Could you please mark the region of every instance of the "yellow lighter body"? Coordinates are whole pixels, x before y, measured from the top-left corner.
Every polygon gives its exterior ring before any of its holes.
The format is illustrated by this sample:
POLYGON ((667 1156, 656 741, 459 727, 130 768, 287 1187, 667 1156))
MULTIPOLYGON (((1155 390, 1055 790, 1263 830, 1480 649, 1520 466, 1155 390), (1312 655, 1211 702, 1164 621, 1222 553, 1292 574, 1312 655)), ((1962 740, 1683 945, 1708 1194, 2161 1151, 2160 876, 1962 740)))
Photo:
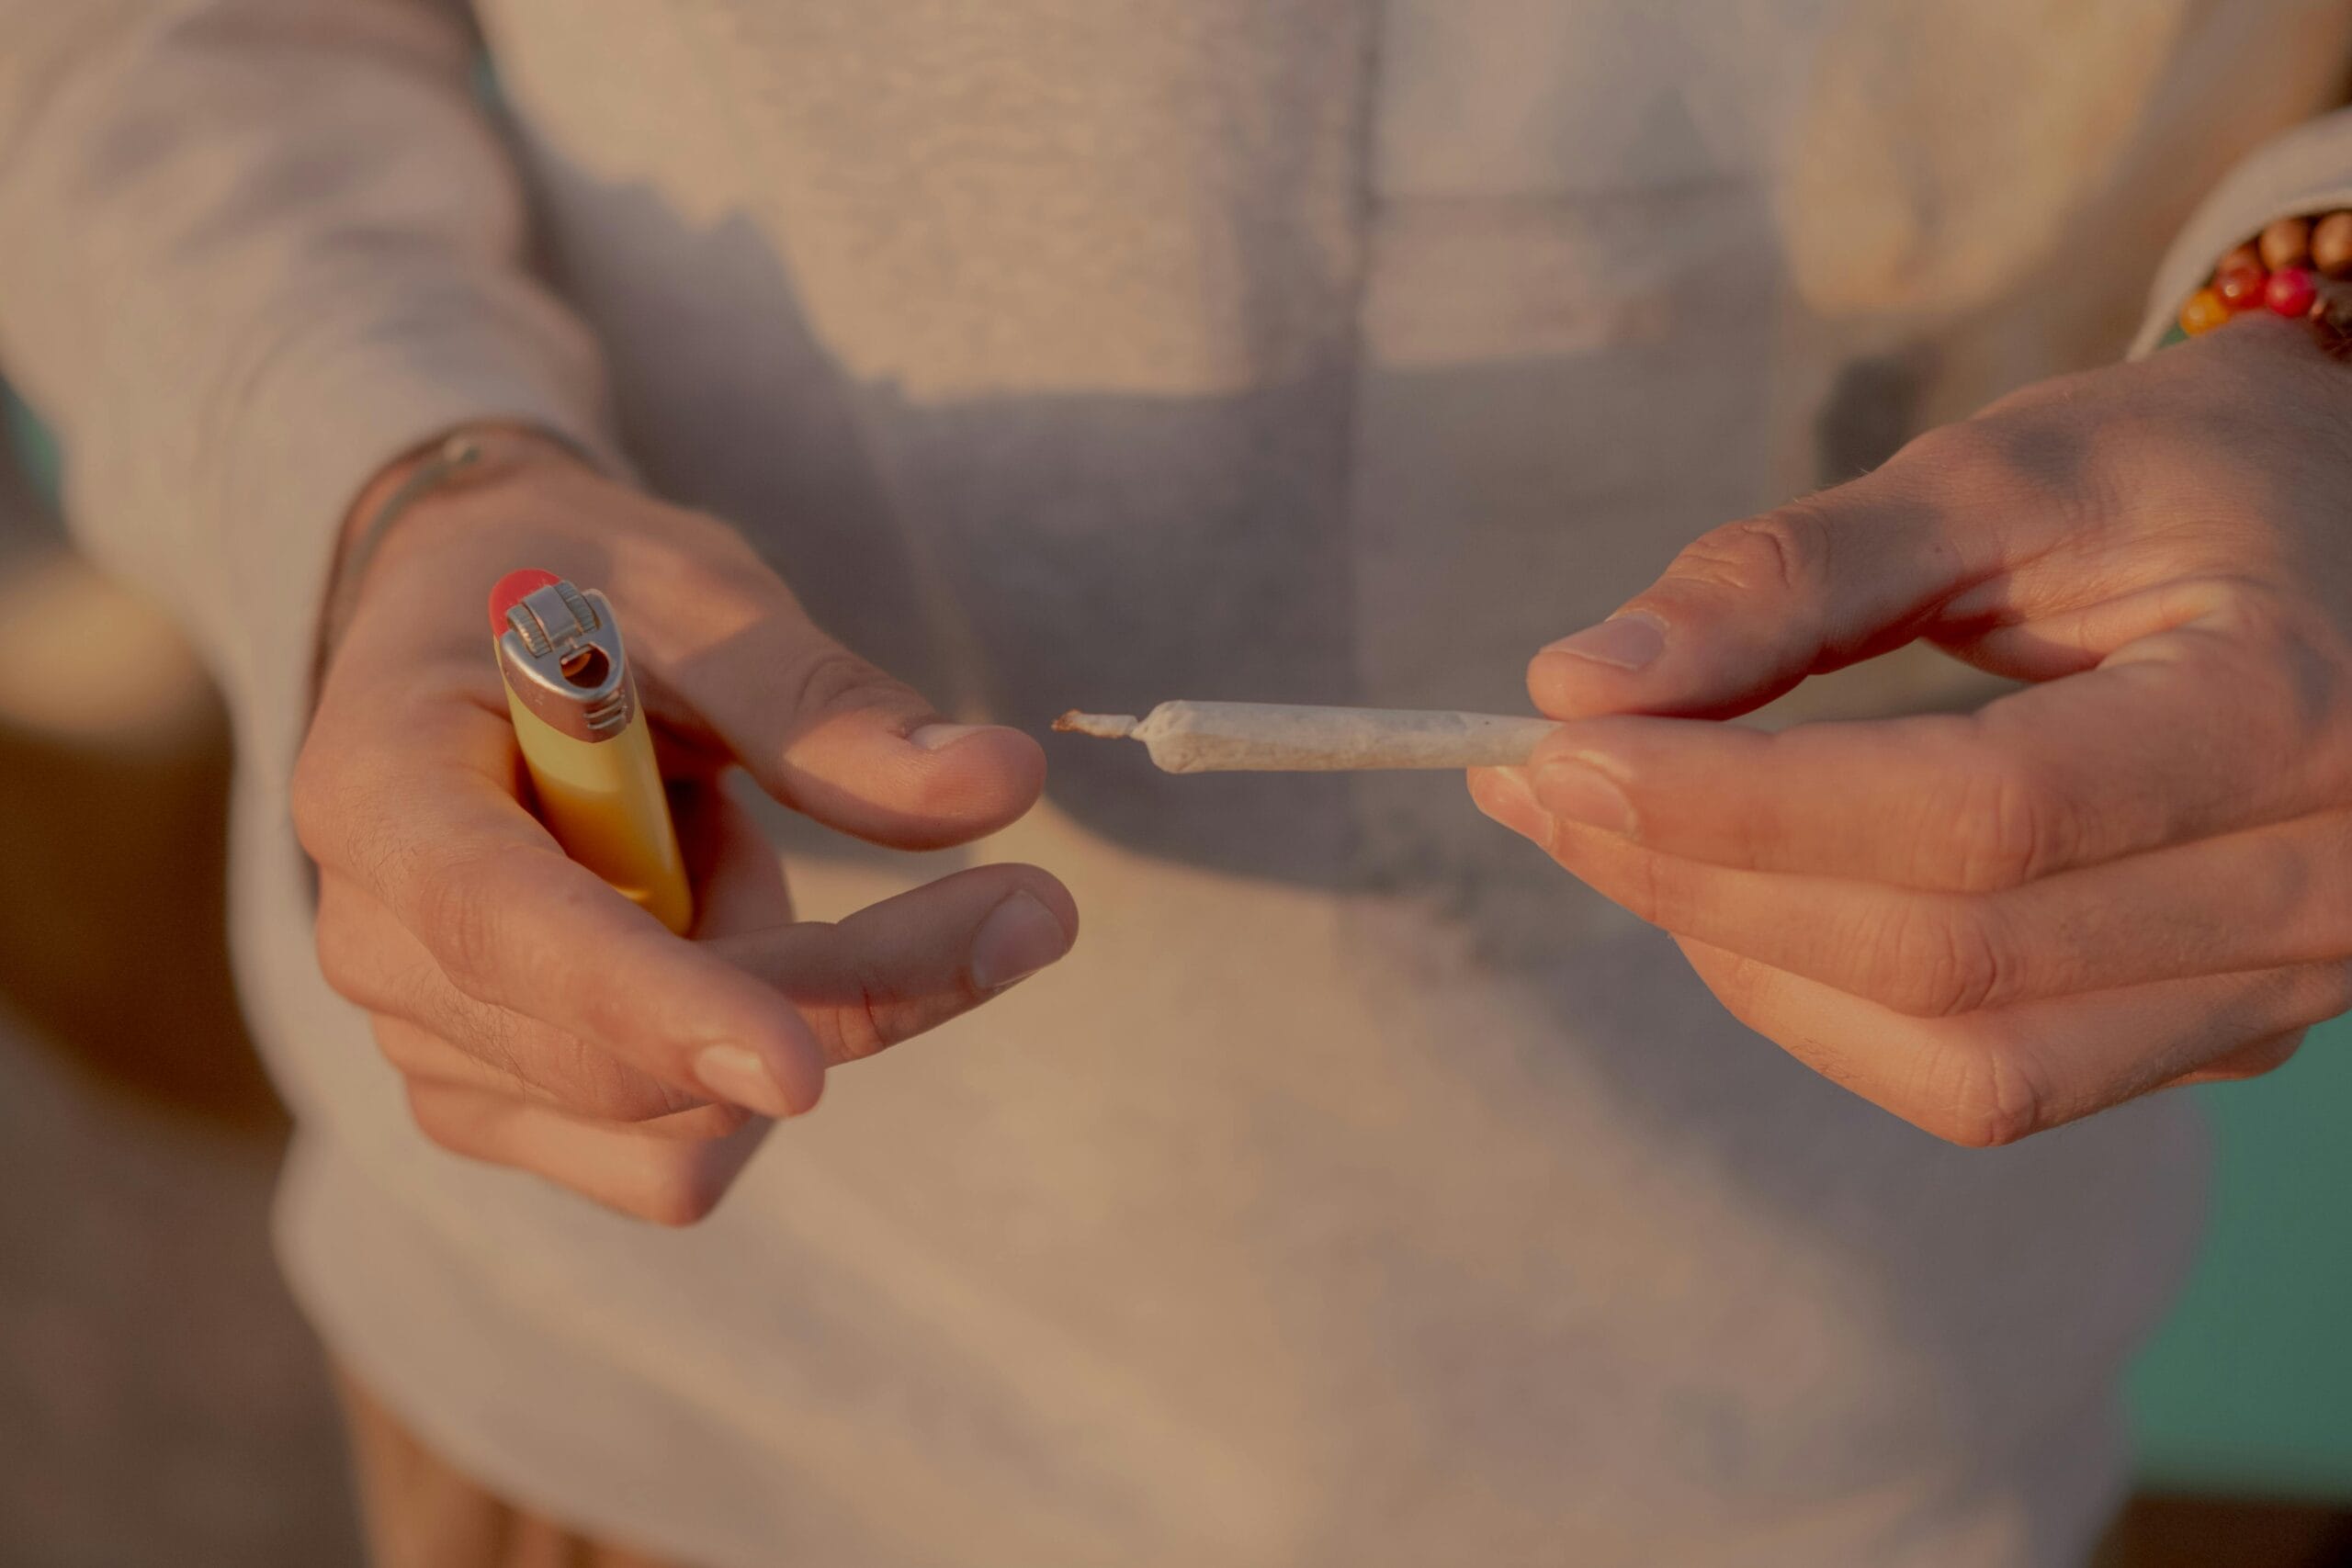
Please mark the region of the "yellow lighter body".
POLYGON ((507 694, 517 739, 537 793, 542 819, 568 854, 656 917, 672 931, 683 933, 693 924, 693 901, 646 718, 640 710, 611 739, 585 742, 553 728, 525 705, 509 682, 507 694))
POLYGON ((541 819, 568 854, 681 935, 694 923, 694 902, 650 735, 608 604, 600 592, 582 592, 547 572, 517 572, 502 583, 492 603, 497 653, 518 745, 536 790, 541 819))

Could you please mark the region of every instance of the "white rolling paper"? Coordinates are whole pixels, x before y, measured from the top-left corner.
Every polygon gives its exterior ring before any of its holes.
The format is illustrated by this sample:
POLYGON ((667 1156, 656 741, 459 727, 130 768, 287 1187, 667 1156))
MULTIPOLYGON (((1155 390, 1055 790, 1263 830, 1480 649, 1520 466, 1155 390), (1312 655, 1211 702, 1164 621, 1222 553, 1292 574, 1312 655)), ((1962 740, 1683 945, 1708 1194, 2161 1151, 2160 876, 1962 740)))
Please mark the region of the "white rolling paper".
POLYGON ((1156 766, 1170 773, 1229 771, 1347 771, 1462 768, 1525 763, 1537 744, 1558 727, 1551 720, 1458 712, 1211 702, 1174 701, 1161 704, 1140 720, 1123 715, 1065 714, 1055 725, 1056 730, 1145 742, 1156 766))

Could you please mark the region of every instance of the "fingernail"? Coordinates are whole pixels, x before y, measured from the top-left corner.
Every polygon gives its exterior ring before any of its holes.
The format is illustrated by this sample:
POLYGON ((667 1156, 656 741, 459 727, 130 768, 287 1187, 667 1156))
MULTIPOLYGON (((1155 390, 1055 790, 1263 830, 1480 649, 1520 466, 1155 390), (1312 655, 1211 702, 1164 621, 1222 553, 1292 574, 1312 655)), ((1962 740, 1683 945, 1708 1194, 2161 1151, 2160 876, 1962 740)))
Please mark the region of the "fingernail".
POLYGON ((1633 806, 1618 784, 1599 769, 1578 759, 1562 759, 1545 762, 1536 773, 1533 788, 1542 806, 1555 816, 1621 835, 1632 835, 1636 826, 1633 806))
POLYGON ((1473 796, 1480 809, 1498 823, 1528 838, 1544 840, 1546 815, 1530 788, 1524 768, 1498 767, 1482 771, 1483 787, 1473 796))
POLYGON ((1057 919, 1035 896, 1023 890, 1005 898, 987 918, 974 939, 970 975, 977 988, 989 992, 1002 989, 1057 961, 1069 949, 1070 942, 1057 919))
POLYGON ((758 1055, 747 1048, 728 1043, 707 1047, 695 1057, 694 1069, 696 1078, 707 1091, 721 1101, 772 1116, 789 1116, 795 1112, 783 1087, 758 1055))
POLYGON ((1633 612, 1613 618, 1547 646, 1541 651, 1570 655, 1628 671, 1639 671, 1654 661, 1666 647, 1663 624, 1645 613, 1633 612))
POLYGON ((953 745, 966 737, 997 727, 990 726, 948 723, 935 723, 917 728, 906 737, 911 744, 927 750, 937 751, 953 745))

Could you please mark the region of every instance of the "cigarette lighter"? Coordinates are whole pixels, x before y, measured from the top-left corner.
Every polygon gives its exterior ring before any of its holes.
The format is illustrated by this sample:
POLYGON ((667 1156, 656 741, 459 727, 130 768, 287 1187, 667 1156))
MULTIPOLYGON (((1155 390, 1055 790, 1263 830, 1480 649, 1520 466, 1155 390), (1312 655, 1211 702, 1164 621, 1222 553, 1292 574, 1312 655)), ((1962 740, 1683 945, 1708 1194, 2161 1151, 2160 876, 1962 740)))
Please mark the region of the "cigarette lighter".
POLYGON ((520 749, 537 792, 542 819, 567 852, 674 931, 683 933, 693 921, 693 901, 650 737, 616 620, 603 593, 582 590, 543 570, 512 571, 492 588, 489 607, 495 649, 520 749))

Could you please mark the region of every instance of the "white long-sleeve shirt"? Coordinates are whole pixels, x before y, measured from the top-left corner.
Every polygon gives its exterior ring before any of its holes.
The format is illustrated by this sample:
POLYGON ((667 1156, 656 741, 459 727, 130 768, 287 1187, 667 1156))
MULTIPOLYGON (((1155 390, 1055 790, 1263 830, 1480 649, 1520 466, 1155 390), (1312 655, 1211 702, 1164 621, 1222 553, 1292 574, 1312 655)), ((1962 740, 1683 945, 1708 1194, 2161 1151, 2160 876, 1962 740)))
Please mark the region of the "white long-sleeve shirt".
MULTIPOLYGON (((668 1234, 427 1145, 354 1011, 319 980, 285 795, 328 548, 351 496, 387 458, 463 420, 514 416, 626 456, 657 490, 739 521, 835 633, 949 705, 1017 723, 1179 695, 1511 707, 1530 649, 1608 611, 1696 533, 1876 460, 1906 431, 2124 345, 2165 242, 2150 334, 2217 253, 2274 214, 2352 201, 2352 124, 2331 118, 2255 151, 2325 104, 2352 34, 2345 7, 2282 0, 482 0, 504 120, 484 108, 467 18, 437 0, 0 0, 0 362, 65 435, 69 509, 88 547, 175 604, 221 674, 238 719, 234 930, 252 1022, 300 1122, 279 1227, 288 1271, 330 1347, 443 1450, 518 1499, 716 1568, 779 1564, 2059 1564, 2078 1555, 2119 1484, 2115 1375, 2181 1267, 2194 1230, 2200 1155, 2183 1104, 2164 1097, 1991 1154, 1950 1149, 1843 1093, 1725 1019, 1670 949, 1469 810, 1456 779, 1159 778, 1113 750, 1057 741, 1047 806, 978 852, 1053 867, 1087 913, 1072 958, 975 1017, 837 1077, 820 1113, 781 1129, 713 1222, 668 1234)), ((835 914, 954 863, 858 849, 778 821, 803 909, 835 914)), ((1854 712, 1956 698, 1950 674, 1898 660, 1799 699, 1854 712)))

